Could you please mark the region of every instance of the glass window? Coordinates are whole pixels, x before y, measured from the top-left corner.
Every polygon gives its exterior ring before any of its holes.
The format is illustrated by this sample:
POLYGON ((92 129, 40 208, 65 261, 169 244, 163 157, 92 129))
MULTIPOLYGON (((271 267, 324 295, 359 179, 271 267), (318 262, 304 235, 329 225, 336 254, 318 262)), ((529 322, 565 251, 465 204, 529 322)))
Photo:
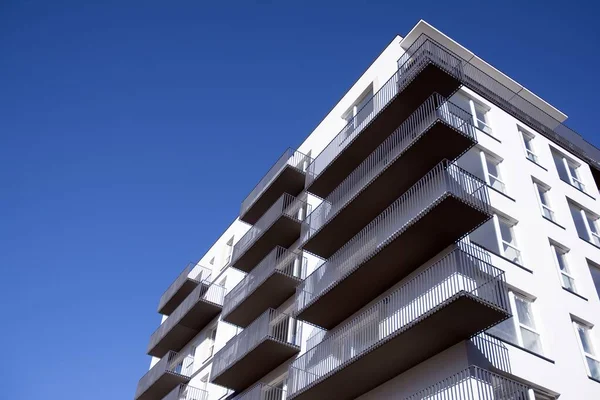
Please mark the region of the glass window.
POLYGON ((551 244, 551 246, 555 259, 556 266, 558 267, 561 278, 562 284, 564 288, 573 292, 576 292, 575 280, 571 273, 567 259, 567 250, 555 244, 551 244))
POLYGON ((595 286, 598 297, 600 298, 600 266, 596 264, 589 261, 588 260, 588 264, 593 281, 593 282, 595 286))
POLYGON ((575 330, 576 330, 588 373, 588 375, 600 381, 600 360, 598 360, 591 333, 591 328, 581 323, 574 321, 575 330))
POLYGON ((535 186, 540 204, 542 215, 546 218, 552 221, 556 221, 554 212, 551 207, 550 203, 549 194, 549 187, 537 182, 534 182, 534 186, 535 186))
POLYGON ((514 223, 503 217, 498 217, 499 234, 501 243, 501 247, 502 255, 512 261, 518 264, 521 264, 521 260, 520 251, 517 246, 517 243, 514 231, 514 223))
POLYGON ((206 338, 207 346, 206 359, 210 358, 213 355, 216 336, 216 328, 212 328, 207 334, 207 340, 206 338))
POLYGON ((600 234, 597 227, 598 219, 595 215, 593 215, 588 211, 575 204, 569 202, 570 211, 579 237, 596 245, 596 246, 600 246, 600 234))
POLYGON ((500 166, 500 162, 494 158, 484 153, 482 153, 484 156, 484 160, 486 176, 486 180, 488 184, 493 188, 503 193, 507 192, 505 184, 502 179, 501 175, 500 166))
POLYGON ((539 165, 539 161, 537 155, 535 154, 533 140, 534 140, 534 136, 527 132, 521 129, 519 129, 520 133, 521 133, 525 149, 526 155, 527 158, 539 165))
POLYGON ((579 164, 572 160, 568 159, 562 154, 555 150, 552 150, 553 159, 558 172, 560 178, 565 182, 585 192, 585 186, 579 175, 579 164))

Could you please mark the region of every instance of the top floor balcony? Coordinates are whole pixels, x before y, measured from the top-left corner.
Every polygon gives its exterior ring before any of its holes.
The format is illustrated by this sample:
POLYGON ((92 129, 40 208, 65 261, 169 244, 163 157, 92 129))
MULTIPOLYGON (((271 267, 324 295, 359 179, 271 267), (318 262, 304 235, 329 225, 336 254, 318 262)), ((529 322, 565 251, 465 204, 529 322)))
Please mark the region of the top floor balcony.
POLYGON ((286 400, 286 391, 280 387, 277 387, 263 383, 258 383, 250 388, 239 395, 235 396, 232 400, 286 400))
POLYGON ((165 354, 139 381, 134 398, 137 400, 159 400, 168 395, 181 384, 187 384, 190 380, 193 372, 194 358, 191 356, 183 356, 175 352, 171 351, 165 354))
POLYGON ((197 263, 189 263, 181 273, 162 295, 159 302, 158 311, 161 314, 166 315, 170 315, 181 303, 197 286, 203 282, 206 284, 212 273, 210 269, 196 264, 197 263))
POLYGON ((230 266, 245 272, 249 272, 276 246, 287 248, 300 238, 301 223, 310 211, 310 207, 305 200, 306 196, 302 195, 295 197, 285 192, 261 217, 234 246, 232 253, 232 258, 230 266))
POLYGON ((312 160, 310 157, 292 149, 287 149, 255 187, 242 203, 240 213, 240 220, 254 225, 259 219, 280 196, 286 193, 296 196, 304 189, 305 179, 305 171, 312 160))

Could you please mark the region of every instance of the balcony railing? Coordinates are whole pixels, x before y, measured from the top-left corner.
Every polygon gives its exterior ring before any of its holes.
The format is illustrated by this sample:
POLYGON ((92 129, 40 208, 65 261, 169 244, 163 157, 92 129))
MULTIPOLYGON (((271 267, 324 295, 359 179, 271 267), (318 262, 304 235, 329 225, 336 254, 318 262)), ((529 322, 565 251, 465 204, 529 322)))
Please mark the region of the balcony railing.
POLYGON ((241 216, 245 215, 248 211, 256 202, 265 191, 278 177, 286 167, 290 167, 302 173, 304 173, 311 161, 310 157, 298 151, 296 151, 290 148, 286 150, 282 156, 275 163, 244 200, 242 203, 240 213, 241 216))
POLYGON ((529 387, 521 383, 482 368, 475 366, 471 366, 466 369, 410 396, 403 399, 406 400, 419 400, 423 399, 440 400, 501 400, 505 399, 516 400, 526 400, 530 399, 528 393, 529 387))
MULTIPOLYGON (((184 322, 183 325, 193 330, 201 330, 200 321, 195 320, 193 321, 182 321, 193 308, 199 303, 205 303, 219 307, 222 307, 224 298, 226 291, 225 287, 213 283, 211 284, 207 283, 206 285, 202 284, 198 285, 190 294, 158 328, 151 336, 148 348, 149 353, 153 355, 153 350, 175 326, 184 322)), ((181 339, 183 345, 188 342, 181 339)))
POLYGON ((568 149, 588 162, 597 169, 600 169, 600 150, 588 142, 579 134, 536 106, 516 92, 493 78, 471 63, 471 60, 465 60, 452 52, 423 33, 407 50, 405 54, 399 59, 400 71, 410 72, 408 68, 401 65, 408 65, 407 61, 424 56, 428 61, 438 66, 447 65, 449 59, 454 64, 459 63, 460 67, 446 70, 450 73, 464 85, 539 132, 562 147, 568 149))
POLYGON ((298 286, 296 298, 297 310, 301 311, 340 282, 386 246, 406 231, 428 212, 445 198, 452 196, 487 215, 491 214, 486 183, 451 163, 444 161, 434 168, 389 207, 385 210, 311 274, 298 286))
POLYGON ((135 395, 135 399, 149 399, 147 400, 160 399, 166 395, 175 387, 182 383, 187 383, 190 379, 193 372, 194 364, 194 358, 188 355, 184 356, 172 351, 170 351, 164 356, 139 380, 135 395))
MULTIPOLYGON (((275 202, 246 234, 235 244, 233 249, 231 266, 242 270, 248 273, 256 264, 251 262, 240 265, 240 258, 278 221, 282 216, 299 222, 303 220, 310 211, 309 206, 305 200, 306 196, 295 197, 285 193, 275 202)), ((280 243, 274 244, 287 247, 295 241, 298 237, 291 237, 292 242, 285 245, 280 243)), ((283 237, 288 232, 282 232, 283 237)), ((256 261, 260 261, 261 257, 256 261)))
POLYGON ((209 392, 205 390, 190 386, 186 384, 181 384, 170 392, 167 396, 161 400, 208 400, 209 396, 209 392))
POLYGON ((270 308, 244 330, 227 342, 225 346, 214 355, 211 376, 211 382, 236 390, 244 390, 270 370, 292 356, 300 350, 300 328, 294 319, 288 315, 270 308), (272 342, 264 347, 260 347, 267 342, 272 342))
POLYGON ((270 278, 275 274, 281 274, 292 279, 292 285, 289 293, 281 288, 281 281, 276 289, 265 293, 264 299, 255 301, 260 304, 270 304, 262 309, 257 315, 248 315, 249 310, 244 311, 244 320, 252 321, 268 307, 276 308, 294 293, 297 283, 306 276, 306 266, 307 260, 302 255, 302 251, 291 251, 282 247, 277 246, 241 281, 225 296, 224 305, 222 313, 223 319, 229 322, 235 323, 227 319, 227 316, 250 297, 270 278), (283 297, 277 294, 283 291, 283 297))
POLYGON ((171 301, 176 293, 181 290, 184 285, 187 281, 192 281, 193 284, 197 284, 203 281, 208 281, 211 275, 211 270, 196 263, 189 263, 181 273, 162 295, 159 301, 158 311, 164 310, 165 306, 171 301))
MULTIPOLYGON (((485 252, 474 246, 462 244, 460 246, 405 283, 399 288, 348 322, 335 328, 320 343, 297 358, 290 366, 288 388, 290 399, 348 368, 350 364, 371 357, 366 363, 370 365, 380 365, 378 372, 379 376, 365 377, 354 390, 349 387, 342 398, 358 397, 365 388, 378 386, 389 378, 408 369, 437 352, 500 322, 510 315, 504 272, 483 261, 486 256, 485 252), (437 313, 446 315, 437 321, 438 327, 431 321, 427 325, 429 340, 416 341, 415 336, 424 336, 415 334, 407 336, 412 338, 410 344, 406 342, 383 348, 397 339, 403 340, 401 334, 411 330, 419 329, 419 324, 428 319, 432 321, 437 313), (480 308, 459 308, 464 306, 456 306, 461 298, 469 299, 480 308), (461 328, 465 325, 465 320, 469 320, 469 327, 461 328)), ((310 398, 318 393, 307 393, 305 397, 310 398)))
POLYGON ((258 383, 251 388, 247 390, 241 394, 233 398, 232 400, 286 400, 286 391, 280 388, 275 387, 264 383, 258 383))
MULTIPOLYGON (((442 122, 469 139, 463 148, 457 151, 458 155, 476 143, 475 130, 472 124, 472 118, 470 114, 453 103, 444 99, 441 95, 436 93, 430 97, 407 119, 367 158, 308 215, 303 226, 302 235, 304 241, 320 229, 351 202, 369 185, 407 151, 438 121, 442 122)), ((436 149, 430 149, 430 154, 436 149)), ((404 176, 409 171, 403 171, 404 176)), ((433 165, 441 160, 439 158, 433 165)))

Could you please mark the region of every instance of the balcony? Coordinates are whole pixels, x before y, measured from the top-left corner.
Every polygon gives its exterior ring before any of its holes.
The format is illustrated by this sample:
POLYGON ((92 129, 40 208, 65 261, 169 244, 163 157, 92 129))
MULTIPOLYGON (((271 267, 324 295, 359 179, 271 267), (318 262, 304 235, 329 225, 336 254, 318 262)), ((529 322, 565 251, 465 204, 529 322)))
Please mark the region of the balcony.
POLYGON ((213 319, 221 312, 226 289, 225 288, 215 284, 204 283, 197 286, 190 294, 160 326, 151 336, 148 348, 148 354, 156 357, 162 357, 170 350, 179 351, 213 319))
POLYGON ((475 131, 470 114, 436 93, 430 97, 407 119, 336 188, 323 201, 306 219, 303 225, 303 249, 327 259, 424 175, 444 159, 454 159, 476 144, 475 131))
POLYGON ((295 320, 287 315, 274 310, 270 308, 245 329, 232 339, 220 350, 214 356, 211 377, 211 382, 237 391, 245 390, 269 372, 291 357, 297 354, 300 350, 299 340, 301 335, 297 332, 298 328, 295 320))
POLYGON ((193 387, 185 384, 181 384, 170 392, 167 396, 161 400, 208 400, 209 396, 209 392, 208 391, 193 387))
POLYGON ((193 290, 202 282, 206 282, 211 277, 211 270, 196 264, 197 263, 189 263, 182 272, 163 294, 160 299, 158 309, 159 314, 170 315, 193 290))
MULTIPOLYGON (((289 369, 288 399, 307 399, 330 398, 334 392, 337 400, 354 399, 442 351, 510 317, 508 294, 503 272, 484 261, 485 254, 471 245, 461 245, 403 284, 396 290, 348 322, 331 331, 323 341, 293 361, 289 369)), ((371 283, 365 280, 362 286, 367 286, 371 283)))
POLYGON ((298 197, 285 193, 268 209, 250 230, 237 242, 233 248, 231 266, 244 272, 250 272, 274 247, 279 246, 286 248, 290 247, 300 236, 302 221, 310 210, 304 196, 298 197))
POLYGON ((333 328, 412 272, 424 263, 490 218, 491 214, 487 188, 484 182, 451 163, 444 161, 435 167, 305 279, 297 288, 296 299, 297 318, 327 329, 333 328))
POLYGON ((362 108, 357 114, 311 163, 307 171, 306 180, 306 190, 324 198, 330 194, 333 190, 407 118, 430 96, 436 92, 447 98, 460 87, 461 60, 448 52, 439 50, 432 46, 423 46, 422 42, 416 41, 398 61, 399 69, 362 108))
POLYGON ((406 400, 440 399, 449 400, 498 400, 505 399, 524 400, 531 399, 528 394, 529 387, 519 382, 510 379, 506 377, 476 366, 471 366, 464 370, 410 396, 403 399, 406 400))
POLYGON ((242 327, 246 327, 268 308, 277 308, 287 299, 294 294, 297 286, 305 275, 306 267, 306 260, 300 251, 291 251, 278 246, 273 249, 242 281, 225 296, 224 305, 222 313, 222 320, 242 327))
POLYGON ((135 400, 154 400, 161 399, 166 396, 181 384, 186 384, 190 381, 193 370, 193 366, 194 358, 190 356, 182 356, 172 351, 168 352, 139 380, 135 395, 135 400))
POLYGON ((288 149, 278 160, 251 192, 242 203, 240 214, 240 220, 254 225, 273 203, 282 195, 286 192, 296 197, 304 189, 305 179, 305 172, 312 159, 306 155, 292 149, 288 149))
POLYGON ((232 400, 286 400, 286 391, 280 388, 276 387, 266 384, 262 383, 258 383, 243 393, 233 398, 232 400))

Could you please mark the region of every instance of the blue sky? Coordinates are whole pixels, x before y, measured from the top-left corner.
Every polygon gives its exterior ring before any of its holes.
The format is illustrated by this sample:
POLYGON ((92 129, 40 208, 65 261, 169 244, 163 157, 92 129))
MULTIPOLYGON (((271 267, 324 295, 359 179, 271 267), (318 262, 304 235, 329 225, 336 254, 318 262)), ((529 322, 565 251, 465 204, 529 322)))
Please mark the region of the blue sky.
POLYGON ((3 307, 0 338, 5 345, 0 370, 4 399, 132 399, 136 384, 148 366, 146 343, 161 319, 155 310, 160 295, 189 260, 199 259, 238 213, 241 201, 287 146, 297 146, 396 34, 405 34, 422 17, 569 115, 569 125, 599 146, 597 115, 600 35, 592 2, 495 2, 388 2, 262 1, 251 6, 250 2, 149 1, 57 2, 4 0, 0 2, 0 303, 3 307))

